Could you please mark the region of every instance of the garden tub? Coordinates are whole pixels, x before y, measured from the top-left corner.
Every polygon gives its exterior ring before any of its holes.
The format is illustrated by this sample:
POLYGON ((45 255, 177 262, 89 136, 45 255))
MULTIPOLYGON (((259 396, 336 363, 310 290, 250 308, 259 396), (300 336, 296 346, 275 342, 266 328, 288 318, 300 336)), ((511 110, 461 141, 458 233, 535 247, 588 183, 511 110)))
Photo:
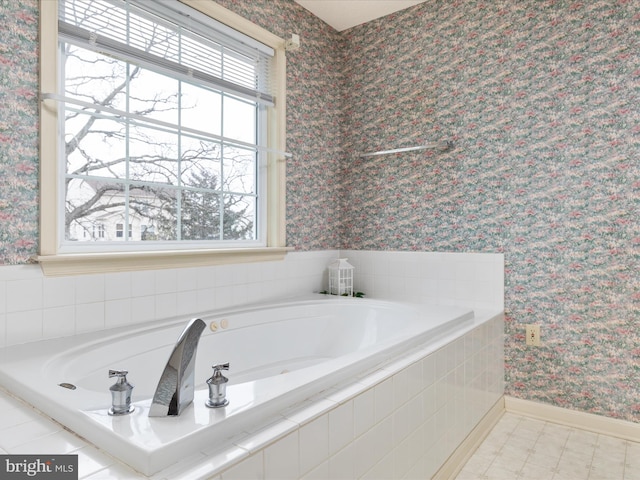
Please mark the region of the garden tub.
POLYGON ((7 347, 1 350, 0 385, 97 446, 146 475, 150 475, 193 454, 229 443, 231 438, 277 418, 280 412, 317 396, 332 386, 345 385, 414 348, 422 347, 473 322, 473 310, 459 307, 416 305, 368 299, 316 295, 307 297, 197 315, 208 325, 200 338, 196 356, 195 374, 196 384, 193 404, 176 417, 149 417, 148 412, 156 386, 177 339, 190 318, 176 318, 128 327, 7 347), (107 413, 112 404, 109 388, 115 381, 107 376, 110 369, 129 371, 128 379, 134 386, 132 400, 135 410, 130 415, 112 416, 107 413), (211 365, 229 362, 227 392, 229 406, 214 409, 204 406, 209 394, 205 381, 212 375, 211 365))

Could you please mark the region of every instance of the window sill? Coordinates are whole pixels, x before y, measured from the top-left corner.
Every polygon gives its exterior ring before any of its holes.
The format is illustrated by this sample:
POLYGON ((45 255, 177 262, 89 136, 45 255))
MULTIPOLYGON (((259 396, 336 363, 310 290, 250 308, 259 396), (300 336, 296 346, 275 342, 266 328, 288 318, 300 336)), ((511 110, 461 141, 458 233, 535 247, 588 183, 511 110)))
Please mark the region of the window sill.
POLYGON ((239 263, 247 263, 282 260, 292 248, 284 247, 269 247, 263 248, 170 251, 129 252, 45 255, 40 255, 33 258, 35 262, 40 263, 44 276, 63 276, 160 269, 195 267, 239 263))

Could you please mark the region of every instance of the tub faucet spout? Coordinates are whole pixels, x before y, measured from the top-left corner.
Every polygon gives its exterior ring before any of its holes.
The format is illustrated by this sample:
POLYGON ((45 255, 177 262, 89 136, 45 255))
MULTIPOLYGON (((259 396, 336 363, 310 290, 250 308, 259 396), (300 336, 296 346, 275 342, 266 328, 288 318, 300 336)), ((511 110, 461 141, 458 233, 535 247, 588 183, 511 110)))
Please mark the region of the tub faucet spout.
POLYGON ((161 376, 154 395, 149 412, 149 417, 178 416, 193 400, 194 396, 195 364, 197 347, 200 336, 206 325, 201 319, 196 318, 191 320, 180 335, 169 358, 161 376))

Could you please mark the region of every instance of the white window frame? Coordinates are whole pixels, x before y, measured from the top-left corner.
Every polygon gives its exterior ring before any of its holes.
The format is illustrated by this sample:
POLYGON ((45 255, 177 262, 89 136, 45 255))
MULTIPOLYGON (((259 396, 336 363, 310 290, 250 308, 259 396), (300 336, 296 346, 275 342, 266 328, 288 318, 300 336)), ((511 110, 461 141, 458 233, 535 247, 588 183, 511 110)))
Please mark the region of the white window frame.
MULTIPOLYGON (((35 260, 39 262, 45 275, 53 276, 183 267, 276 260, 281 260, 289 249, 285 245, 285 156, 279 152, 285 152, 286 112, 286 70, 285 41, 279 37, 214 2, 204 2, 196 0, 179 0, 183 3, 274 49, 275 54, 272 60, 272 72, 275 88, 275 106, 267 108, 267 184, 266 247, 194 248, 188 245, 180 249, 120 251, 84 253, 61 253, 59 241, 60 216, 65 213, 58 211, 60 188, 58 177, 59 168, 57 155, 59 142, 58 115, 58 103, 54 100, 41 100, 40 107, 40 251, 35 260)), ((58 51, 57 30, 58 0, 40 0, 40 87, 42 92, 58 92, 58 51)))

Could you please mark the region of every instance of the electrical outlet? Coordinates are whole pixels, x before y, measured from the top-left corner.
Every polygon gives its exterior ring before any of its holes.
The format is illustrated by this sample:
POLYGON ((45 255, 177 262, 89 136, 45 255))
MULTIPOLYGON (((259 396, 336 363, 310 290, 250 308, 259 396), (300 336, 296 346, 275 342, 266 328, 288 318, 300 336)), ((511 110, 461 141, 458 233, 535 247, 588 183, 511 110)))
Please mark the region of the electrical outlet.
POLYGON ((526 325, 526 345, 531 346, 540 346, 540 325, 526 325))

